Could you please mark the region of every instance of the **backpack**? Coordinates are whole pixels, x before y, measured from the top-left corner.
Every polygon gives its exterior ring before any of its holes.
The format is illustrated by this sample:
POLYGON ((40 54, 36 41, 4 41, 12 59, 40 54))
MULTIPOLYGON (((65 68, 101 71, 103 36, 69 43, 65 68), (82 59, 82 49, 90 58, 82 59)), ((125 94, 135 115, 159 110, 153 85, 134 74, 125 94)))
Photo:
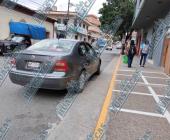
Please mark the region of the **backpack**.
POLYGON ((135 46, 130 46, 129 53, 129 55, 135 55, 136 54, 136 50, 135 46))

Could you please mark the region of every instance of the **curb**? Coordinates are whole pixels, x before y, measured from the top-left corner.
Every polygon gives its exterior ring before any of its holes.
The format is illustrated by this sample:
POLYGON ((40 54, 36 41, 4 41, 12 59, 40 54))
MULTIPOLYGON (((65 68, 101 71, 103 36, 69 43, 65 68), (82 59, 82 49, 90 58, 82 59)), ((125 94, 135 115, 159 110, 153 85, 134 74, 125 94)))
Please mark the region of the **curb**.
POLYGON ((100 140, 102 138, 103 134, 104 133, 100 133, 103 128, 102 128, 104 125, 106 121, 108 113, 108 109, 111 102, 112 96, 112 90, 115 85, 116 74, 118 70, 121 63, 121 54, 117 62, 115 70, 113 72, 111 81, 109 87, 107 95, 105 99, 100 113, 99 118, 97 122, 96 127, 93 134, 93 140, 100 140))

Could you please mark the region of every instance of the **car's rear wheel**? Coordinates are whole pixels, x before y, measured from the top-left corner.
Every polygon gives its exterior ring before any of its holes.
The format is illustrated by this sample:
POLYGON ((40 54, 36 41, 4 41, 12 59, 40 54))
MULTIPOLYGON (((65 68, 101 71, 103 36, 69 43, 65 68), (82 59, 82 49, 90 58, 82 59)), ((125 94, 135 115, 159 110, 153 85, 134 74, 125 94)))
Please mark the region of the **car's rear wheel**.
POLYGON ((79 90, 78 92, 82 92, 84 90, 87 80, 87 75, 85 71, 82 71, 79 78, 78 82, 79 90))
POLYGON ((101 60, 98 66, 98 68, 96 72, 96 75, 100 75, 101 69, 100 71, 101 64, 101 60))

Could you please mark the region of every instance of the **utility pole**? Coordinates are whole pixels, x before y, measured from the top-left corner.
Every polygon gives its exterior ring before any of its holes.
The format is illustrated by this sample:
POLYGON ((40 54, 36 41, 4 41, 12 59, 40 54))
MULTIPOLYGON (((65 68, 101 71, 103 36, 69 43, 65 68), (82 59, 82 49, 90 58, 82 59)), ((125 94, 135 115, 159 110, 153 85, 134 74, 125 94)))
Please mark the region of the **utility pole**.
POLYGON ((69 20, 69 16, 70 4, 70 0, 68 0, 68 4, 67 15, 67 20, 66 31, 66 35, 67 37, 68 24, 69 20))

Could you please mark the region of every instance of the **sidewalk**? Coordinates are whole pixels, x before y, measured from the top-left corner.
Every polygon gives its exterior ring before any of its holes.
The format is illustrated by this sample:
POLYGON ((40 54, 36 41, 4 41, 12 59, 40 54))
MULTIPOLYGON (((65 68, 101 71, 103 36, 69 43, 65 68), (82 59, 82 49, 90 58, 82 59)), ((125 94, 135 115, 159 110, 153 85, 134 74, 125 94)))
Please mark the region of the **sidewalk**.
MULTIPOLYGON (((139 81, 134 89, 126 101, 119 113, 115 117, 113 112, 109 112, 109 115, 105 131, 105 136, 106 140, 135 140, 143 137, 146 131, 150 131, 153 140, 170 140, 170 106, 164 116, 156 112, 156 104, 159 100, 159 98, 163 98, 164 93, 164 89, 167 85, 166 81, 169 77, 165 74, 161 68, 156 67, 149 63, 147 63, 145 68, 141 68, 142 73, 139 81)), ((113 90, 113 99, 120 95, 120 80, 130 79, 135 70, 138 66, 138 60, 136 57, 133 63, 132 68, 127 68, 127 65, 121 64, 118 71, 116 75, 116 84, 113 90)))
MULTIPOLYGON (((164 73, 162 69, 147 63, 146 68, 141 68, 142 74, 141 78, 123 106, 115 118, 114 113, 109 111, 108 114, 106 126, 104 129, 104 140, 136 140, 143 137, 147 131, 150 131, 152 136, 153 140, 169 140, 170 134, 169 132, 170 128, 170 107, 164 116, 156 112, 156 102, 158 102, 159 98, 162 98, 164 94, 164 89, 167 85, 166 86, 166 81, 169 77, 164 73)), ((79 95, 68 112, 65 118, 57 125, 53 127, 50 133, 48 140, 87 140, 87 135, 94 131, 96 125, 102 116, 102 121, 104 117, 100 114, 104 108, 106 117, 106 109, 103 102, 105 102, 109 92, 107 87, 113 91, 113 99, 120 94, 120 80, 130 79, 135 70, 138 66, 138 60, 139 59, 135 58, 132 69, 127 68, 127 65, 121 63, 120 67, 115 75, 117 79, 114 79, 115 86, 112 88, 111 83, 109 86, 110 81, 113 81, 113 77, 109 77, 112 75, 112 71, 116 68, 115 64, 117 63, 118 59, 114 59, 108 66, 104 71, 102 75, 97 78, 98 79, 92 82, 88 88, 85 89, 84 93, 79 95), (98 85, 95 91, 95 94, 91 92, 96 85, 98 85), (102 79, 102 83, 98 82, 102 79)))

